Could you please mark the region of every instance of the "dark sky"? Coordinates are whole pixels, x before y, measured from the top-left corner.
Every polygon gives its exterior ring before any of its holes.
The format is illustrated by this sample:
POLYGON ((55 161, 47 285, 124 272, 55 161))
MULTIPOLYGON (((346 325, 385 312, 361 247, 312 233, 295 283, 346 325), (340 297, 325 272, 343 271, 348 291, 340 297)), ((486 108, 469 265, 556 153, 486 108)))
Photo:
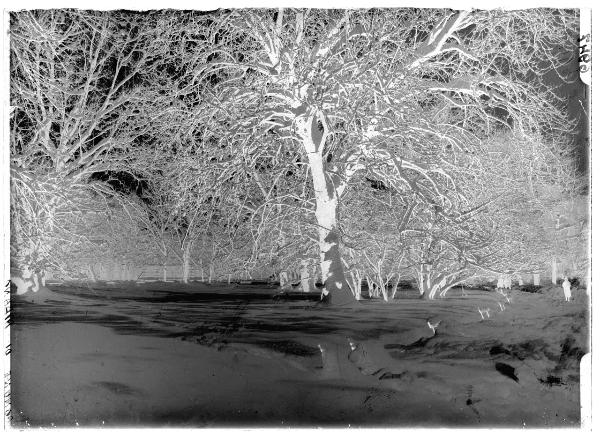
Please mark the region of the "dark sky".
POLYGON ((579 120, 577 132, 574 139, 579 158, 578 169, 583 173, 587 173, 589 164, 589 149, 590 145, 589 140, 589 97, 590 88, 578 79, 577 83, 565 85, 564 96, 568 100, 567 104, 568 110, 570 116, 579 120))
POLYGON ((568 77, 571 82, 566 84, 555 71, 548 74, 546 79, 549 85, 555 85, 558 89, 559 96, 566 101, 567 110, 570 117, 579 121, 577 129, 573 139, 579 161, 578 162, 578 170, 582 173, 588 173, 589 157, 589 115, 590 88, 580 80, 578 56, 574 56, 570 64, 561 71, 561 74, 568 77))

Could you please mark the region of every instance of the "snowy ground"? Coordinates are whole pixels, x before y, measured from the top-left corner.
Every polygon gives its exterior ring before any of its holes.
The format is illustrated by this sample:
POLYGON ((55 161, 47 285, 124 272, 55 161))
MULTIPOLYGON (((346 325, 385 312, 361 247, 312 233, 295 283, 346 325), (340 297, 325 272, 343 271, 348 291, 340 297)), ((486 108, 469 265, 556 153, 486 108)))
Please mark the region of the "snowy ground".
POLYGON ((332 426, 508 426, 512 427, 579 426, 579 359, 588 350, 587 300, 583 292, 574 291, 575 302, 562 302, 558 289, 541 294, 512 292, 508 299, 495 292, 453 290, 448 298, 429 302, 403 296, 391 303, 364 301, 354 308, 330 308, 308 301, 273 301, 275 290, 262 285, 216 286, 150 283, 138 285, 53 286, 44 303, 31 303, 15 295, 12 304, 12 403, 14 427, 90 426, 332 426), (439 323, 435 336, 426 322, 439 323))

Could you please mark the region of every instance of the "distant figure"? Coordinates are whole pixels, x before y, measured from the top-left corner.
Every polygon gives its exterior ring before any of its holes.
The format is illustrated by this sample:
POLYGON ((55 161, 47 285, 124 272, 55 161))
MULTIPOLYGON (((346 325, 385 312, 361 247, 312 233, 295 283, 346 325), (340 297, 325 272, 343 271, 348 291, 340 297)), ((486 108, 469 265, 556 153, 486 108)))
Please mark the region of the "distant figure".
POLYGON ((434 337, 436 334, 436 330, 439 325, 440 325, 441 321, 439 321, 436 323, 431 323, 430 320, 427 320, 427 324, 430 330, 431 329, 434 337))
POLYGON ((571 301, 571 284, 566 276, 565 275, 562 285, 566 301, 568 302, 571 301))

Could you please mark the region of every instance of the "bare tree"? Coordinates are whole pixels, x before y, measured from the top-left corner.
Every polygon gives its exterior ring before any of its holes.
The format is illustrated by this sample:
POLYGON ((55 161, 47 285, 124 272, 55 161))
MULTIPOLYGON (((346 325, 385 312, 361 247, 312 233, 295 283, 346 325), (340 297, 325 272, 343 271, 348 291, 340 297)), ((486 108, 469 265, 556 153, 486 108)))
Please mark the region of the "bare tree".
POLYGON ((278 135, 282 140, 281 146, 299 151, 310 169, 319 239, 323 293, 334 301, 345 302, 349 299, 339 247, 340 237, 336 211, 349 181, 358 171, 383 175, 449 209, 453 204, 444 191, 455 188, 447 170, 455 164, 439 154, 448 149, 454 151, 475 150, 479 139, 501 124, 517 130, 549 128, 568 130, 569 126, 542 77, 548 70, 559 70, 566 61, 556 47, 570 51, 576 16, 568 11, 533 10, 523 11, 380 10, 348 11, 283 10, 225 10, 207 18, 203 35, 204 47, 197 50, 200 77, 214 97, 215 116, 230 132, 229 139, 246 145, 249 135, 260 144, 260 135, 278 135))
MULTIPOLYGON (((374 193, 367 197, 355 199, 355 191, 349 191, 342 211, 349 209, 350 213, 344 216, 344 244, 352 246, 360 245, 363 257, 372 276, 368 283, 387 283, 386 275, 382 275, 386 253, 400 261, 404 254, 408 257, 403 266, 399 265, 396 269, 411 267, 422 296, 429 298, 445 295, 449 289, 483 272, 493 272, 500 277, 515 276, 538 271, 556 251, 557 236, 553 222, 551 228, 546 227, 548 211, 564 210, 565 199, 572 199, 572 191, 578 188, 578 178, 574 171, 573 160, 567 152, 570 146, 557 148, 535 135, 517 136, 499 130, 495 136, 481 144, 478 155, 464 154, 459 158, 461 162, 460 172, 448 173, 460 189, 454 200, 455 209, 449 210, 426 202, 420 197, 387 188, 381 181, 373 182, 374 193), (362 211, 357 219, 355 204, 369 206, 368 211, 362 211)), ((573 220, 578 215, 573 212, 569 220, 563 215, 561 232, 570 235, 569 241, 583 249, 582 240, 575 237, 585 222, 573 220)), ((578 253, 569 245, 569 252, 578 253)), ((354 258, 353 265, 361 264, 354 258)), ((560 239, 565 248, 566 240, 560 239)))
POLYGON ((371 179, 363 180, 357 178, 349 185, 343 203, 340 207, 339 219, 341 232, 342 260, 346 268, 346 275, 350 277, 349 286, 356 298, 360 300, 361 282, 366 279, 370 297, 382 298, 387 301, 395 296, 399 282, 406 273, 405 258, 407 239, 405 234, 411 221, 411 216, 415 210, 416 198, 409 193, 402 193, 380 181, 371 179))
POLYGON ((126 197, 114 192, 107 184, 101 182, 65 185, 65 180, 45 178, 25 179, 26 173, 13 173, 12 199, 19 198, 18 208, 11 208, 13 228, 11 235, 11 257, 21 262, 19 272, 11 272, 11 279, 17 287, 19 294, 29 291, 37 292, 43 286, 48 272, 60 278, 96 281, 102 279, 135 280, 143 260, 152 259, 147 254, 152 252, 148 244, 149 236, 138 228, 136 204, 126 197))
POLYGON ((11 105, 15 109, 11 120, 13 161, 21 168, 28 169, 34 167, 54 172, 58 176, 84 181, 91 173, 115 169, 115 160, 124 158, 113 153, 125 150, 136 141, 153 132, 157 122, 168 110, 169 103, 158 91, 160 84, 156 64, 161 60, 162 28, 160 17, 142 16, 133 14, 62 10, 14 12, 11 16, 11 105))
MULTIPOLYGON (((568 138, 557 135, 552 139, 537 135, 517 136, 500 133, 486 144, 489 159, 485 161, 481 174, 476 179, 486 193, 483 198, 492 201, 486 207, 488 227, 496 229, 496 256, 505 253, 504 261, 496 263, 496 268, 504 267, 506 274, 537 273, 551 265, 556 269, 561 247, 566 250, 566 241, 560 237, 570 235, 571 242, 578 235, 583 238, 585 227, 585 214, 579 214, 573 208, 576 200, 581 199, 582 179, 576 170, 573 149, 568 138), (570 219, 566 219, 569 209, 573 210, 570 219)), ((585 246, 581 237, 578 242, 581 252, 585 246)))
POLYGON ((13 261, 14 279, 35 265, 46 263, 48 239, 57 223, 55 209, 64 193, 70 193, 70 187, 85 185, 92 174, 122 167, 127 160, 125 153, 133 143, 153 137, 156 128, 155 121, 169 112, 168 100, 158 91, 161 87, 160 74, 155 66, 162 53, 161 37, 168 27, 159 13, 143 17, 135 14, 64 10, 35 10, 10 13, 10 78, 11 105, 10 132, 13 224, 16 235, 13 261), (34 234, 31 226, 37 227, 34 234))
MULTIPOLYGON (((252 255, 242 265, 247 273, 265 253, 265 237, 279 231, 281 247, 295 245, 294 251, 283 251, 286 257, 300 258, 297 268, 307 271, 316 240, 324 298, 341 303, 352 301, 345 270, 359 262, 380 274, 383 285, 387 261, 398 253, 380 245, 376 231, 358 259, 343 262, 344 230, 339 208, 353 181, 376 180, 396 191, 409 221, 414 211, 424 212, 410 240, 406 220, 399 236, 415 244, 399 246, 465 262, 464 253, 474 255, 469 264, 500 264, 481 248, 493 242, 499 250, 498 236, 511 215, 489 215, 505 193, 487 198, 473 191, 469 178, 477 181, 490 152, 485 142, 502 128, 528 141, 570 132, 571 127, 546 76, 561 76, 571 59, 577 15, 567 10, 489 11, 412 10, 278 10, 224 10, 212 14, 166 13, 131 14, 78 11, 31 11, 11 14, 11 162, 16 264, 21 270, 37 264, 56 221, 54 207, 60 188, 87 183, 91 176, 117 169, 160 180, 159 198, 164 194, 172 217, 186 280, 195 242, 204 241, 213 248, 217 235, 227 239, 227 248, 214 248, 209 265, 245 240, 240 229, 249 231, 254 241, 252 255), (29 207, 21 194, 33 193, 29 207), (476 229, 474 239, 466 231, 476 229), (277 225, 265 233, 267 224, 277 225)), ((488 171, 508 180, 512 177, 501 165, 488 171)), ((272 245, 266 252, 279 257, 283 253, 272 245)), ((539 166, 553 166, 542 153, 539 166)), ((391 222, 382 220, 381 234, 391 222)))

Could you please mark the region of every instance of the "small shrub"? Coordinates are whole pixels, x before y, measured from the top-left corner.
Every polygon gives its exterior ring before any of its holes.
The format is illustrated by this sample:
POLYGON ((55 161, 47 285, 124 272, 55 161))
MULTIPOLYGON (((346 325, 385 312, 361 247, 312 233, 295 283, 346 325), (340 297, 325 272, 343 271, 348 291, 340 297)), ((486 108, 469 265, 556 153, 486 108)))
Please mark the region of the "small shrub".
POLYGON ((532 285, 528 284, 528 285, 519 286, 519 290, 523 291, 521 292, 536 293, 541 293, 542 286, 536 285, 532 285))

